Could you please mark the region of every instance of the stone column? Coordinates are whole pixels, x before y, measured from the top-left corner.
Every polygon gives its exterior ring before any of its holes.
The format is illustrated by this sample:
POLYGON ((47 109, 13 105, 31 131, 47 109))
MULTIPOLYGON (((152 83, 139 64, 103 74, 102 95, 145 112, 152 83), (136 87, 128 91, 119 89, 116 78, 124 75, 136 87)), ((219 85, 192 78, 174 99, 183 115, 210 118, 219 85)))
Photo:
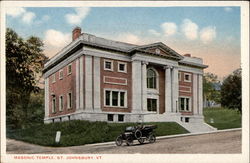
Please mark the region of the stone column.
POLYGON ((178 112, 179 108, 178 110, 178 105, 179 89, 178 74, 178 67, 173 67, 172 72, 172 105, 173 111, 174 113, 178 112))
POLYGON ((198 114, 203 115, 203 76, 204 75, 200 74, 198 76, 198 85, 199 83, 198 88, 198 97, 199 103, 198 110, 198 114))
POLYGON ((96 111, 100 111, 101 106, 100 105, 101 96, 100 95, 100 82, 101 84, 100 77, 100 58, 98 57, 94 57, 94 82, 93 81, 94 87, 93 86, 94 90, 94 110, 96 111))
POLYGON ((170 66, 166 66, 164 67, 165 71, 165 113, 169 113, 171 112, 172 104, 171 98, 172 94, 171 77, 171 68, 170 66))
POLYGON ((48 118, 49 116, 49 77, 45 78, 45 118, 48 118))
POLYGON ((141 61, 135 60, 132 63, 132 101, 133 99, 132 104, 132 112, 139 113, 137 112, 141 112, 142 105, 140 104, 142 104, 141 91, 142 93, 141 88, 141 70, 142 72, 141 67, 142 67, 141 65, 141 61))
POLYGON ((79 58, 77 58, 76 61, 76 110, 79 110, 80 106, 79 98, 80 96, 80 91, 79 89, 80 85, 79 87, 80 81, 79 82, 80 76, 80 68, 79 70, 80 67, 79 62, 79 58))
POLYGON ((142 62, 142 75, 141 73, 142 77, 142 81, 140 82, 142 82, 141 87, 142 85, 142 111, 145 112, 147 111, 147 64, 149 63, 145 62, 142 62))
POLYGON ((198 113, 198 93, 197 95, 198 91, 198 84, 197 79, 198 75, 193 73, 193 91, 192 89, 193 97, 193 107, 192 105, 193 109, 193 113, 197 115, 198 113))
POLYGON ((88 111, 93 111, 93 101, 92 97, 93 93, 93 82, 92 78, 93 80, 92 73, 92 56, 86 55, 85 58, 85 110, 88 111))

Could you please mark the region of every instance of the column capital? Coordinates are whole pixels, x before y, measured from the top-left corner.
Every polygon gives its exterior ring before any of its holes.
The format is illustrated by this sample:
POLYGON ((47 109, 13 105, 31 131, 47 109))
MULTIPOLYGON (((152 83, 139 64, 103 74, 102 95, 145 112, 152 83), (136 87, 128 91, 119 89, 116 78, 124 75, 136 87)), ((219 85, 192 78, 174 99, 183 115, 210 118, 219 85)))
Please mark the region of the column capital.
POLYGON ((179 67, 177 66, 173 66, 173 69, 179 69, 179 67))
POLYGON ((148 62, 144 61, 142 61, 142 65, 148 65, 148 62))
POLYGON ((167 65, 162 68, 166 69, 172 69, 173 67, 169 65, 167 65))

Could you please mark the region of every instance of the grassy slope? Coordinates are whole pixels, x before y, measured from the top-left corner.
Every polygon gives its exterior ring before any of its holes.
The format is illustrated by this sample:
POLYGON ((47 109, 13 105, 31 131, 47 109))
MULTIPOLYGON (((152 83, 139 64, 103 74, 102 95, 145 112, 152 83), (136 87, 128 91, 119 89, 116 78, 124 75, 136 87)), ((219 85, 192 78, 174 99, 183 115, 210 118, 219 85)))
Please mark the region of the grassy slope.
MULTIPOLYGON (((124 131, 125 127, 131 125, 136 125, 132 123, 113 123, 99 122, 95 122, 81 121, 77 120, 75 121, 71 121, 53 124, 48 124, 40 125, 26 129, 14 130, 7 132, 7 137, 32 143, 47 146, 70 146, 101 142, 114 141, 117 136, 124 131), (61 137, 60 144, 55 144, 55 139, 56 131, 61 131, 61 137)), ((156 136, 168 135, 185 133, 189 132, 176 123, 172 122, 158 122, 149 124, 156 124, 157 128, 155 131, 156 136)))
POLYGON ((210 124, 210 125, 215 127, 218 129, 225 129, 236 128, 240 128, 241 126, 241 114, 236 111, 237 110, 233 110, 222 108, 205 108, 204 111, 204 115, 206 123, 210 124), (210 119, 213 118, 214 122, 215 123, 210 123, 210 119))

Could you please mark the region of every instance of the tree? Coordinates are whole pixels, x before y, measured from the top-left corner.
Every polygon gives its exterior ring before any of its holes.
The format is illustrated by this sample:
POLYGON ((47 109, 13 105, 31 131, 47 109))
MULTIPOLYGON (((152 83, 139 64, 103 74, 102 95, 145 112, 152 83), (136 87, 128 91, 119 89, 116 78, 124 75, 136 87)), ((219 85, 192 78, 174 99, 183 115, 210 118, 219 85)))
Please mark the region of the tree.
POLYGON ((32 36, 26 40, 20 37, 16 32, 9 28, 7 28, 6 37, 6 109, 7 125, 11 125, 14 127, 23 127, 26 122, 27 118, 27 110, 30 98, 30 94, 33 92, 35 93, 39 91, 39 87, 37 85, 38 80, 41 78, 40 72, 42 71, 43 65, 48 58, 43 54, 43 42, 37 37, 32 36))
POLYGON ((204 97, 204 101, 213 101, 217 103, 220 103, 221 101, 221 97, 220 90, 216 89, 216 85, 219 85, 220 87, 220 83, 218 79, 217 75, 216 75, 212 73, 205 73, 203 80, 203 87, 204 97))
POLYGON ((236 109, 240 111, 241 113, 242 103, 242 89, 241 82, 242 80, 241 69, 237 69, 224 80, 222 85, 221 92, 221 97, 222 95, 221 102, 222 106, 227 107, 232 109, 236 109))

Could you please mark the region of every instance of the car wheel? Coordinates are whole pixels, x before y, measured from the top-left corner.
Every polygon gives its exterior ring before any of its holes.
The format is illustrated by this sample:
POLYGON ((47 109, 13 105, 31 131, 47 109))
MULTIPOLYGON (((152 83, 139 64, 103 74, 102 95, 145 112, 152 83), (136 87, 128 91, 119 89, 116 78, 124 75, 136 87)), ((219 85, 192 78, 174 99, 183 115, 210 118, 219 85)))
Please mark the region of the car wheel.
POLYGON ((135 138, 138 139, 140 139, 142 136, 142 132, 141 131, 137 129, 134 134, 135 134, 135 138))
POLYGON ((138 138, 138 142, 141 144, 143 144, 145 139, 144 138, 140 138, 139 140, 138 138))
POLYGON ((121 146, 123 142, 123 140, 121 136, 119 136, 117 137, 115 142, 117 146, 121 146))
POLYGON ((129 146, 133 144, 133 138, 130 136, 128 136, 126 140, 126 144, 129 146))
POLYGON ((150 143, 154 143, 156 140, 156 139, 155 135, 151 134, 153 135, 149 135, 148 139, 150 143))

